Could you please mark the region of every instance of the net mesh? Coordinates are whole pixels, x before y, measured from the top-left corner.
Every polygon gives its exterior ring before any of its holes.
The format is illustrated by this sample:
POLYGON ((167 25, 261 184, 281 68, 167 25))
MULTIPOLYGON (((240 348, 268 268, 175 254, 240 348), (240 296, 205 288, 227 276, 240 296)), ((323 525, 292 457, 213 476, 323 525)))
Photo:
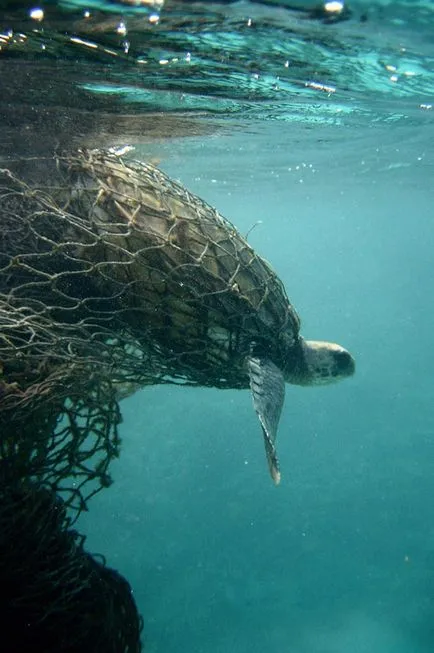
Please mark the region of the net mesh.
POLYGON ((235 388, 249 386, 244 359, 254 346, 268 352, 277 363, 298 335, 298 320, 276 276, 226 219, 151 165, 126 162, 113 153, 78 151, 74 154, 36 161, 24 177, 12 163, 0 171, 0 613, 12 632, 16 650, 117 652, 140 651, 139 619, 127 582, 83 551, 83 539, 72 529, 69 514, 77 516, 94 493, 110 484, 109 465, 119 453, 120 399, 147 384, 173 382, 235 388))
POLYGON ((79 151, 64 157, 53 158, 51 171, 45 175, 43 184, 25 184, 10 167, 0 171, 0 454, 3 466, 22 471, 22 478, 37 478, 70 495, 65 499, 80 509, 86 506, 86 497, 109 483, 108 465, 118 453, 119 398, 149 383, 174 382, 233 388, 249 386, 244 361, 253 344, 279 362, 298 333, 298 320, 286 297, 284 289, 271 268, 216 211, 151 165, 125 161, 116 154, 98 151, 79 151))

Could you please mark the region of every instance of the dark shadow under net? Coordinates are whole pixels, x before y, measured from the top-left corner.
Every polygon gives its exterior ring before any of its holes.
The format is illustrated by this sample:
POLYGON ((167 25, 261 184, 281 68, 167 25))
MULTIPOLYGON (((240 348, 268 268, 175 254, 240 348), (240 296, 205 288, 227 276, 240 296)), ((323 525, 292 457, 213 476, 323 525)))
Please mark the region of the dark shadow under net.
POLYGON ((3 482, 0 465, 0 624, 1 638, 11 650, 21 653, 137 653, 141 650, 140 639, 141 624, 129 585, 119 573, 106 566, 103 559, 96 559, 83 549, 84 538, 71 528, 65 505, 51 489, 28 483, 12 484, 3 482))

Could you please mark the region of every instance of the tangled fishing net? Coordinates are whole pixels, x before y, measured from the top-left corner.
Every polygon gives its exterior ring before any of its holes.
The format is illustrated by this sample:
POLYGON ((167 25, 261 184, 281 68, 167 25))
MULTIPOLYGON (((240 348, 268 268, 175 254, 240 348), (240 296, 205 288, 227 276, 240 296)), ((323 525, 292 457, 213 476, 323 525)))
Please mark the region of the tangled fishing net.
POLYGON ((222 216, 153 166, 126 162, 114 153, 80 150, 73 154, 35 161, 27 175, 20 174, 20 165, 0 169, 0 549, 3 614, 11 613, 10 624, 16 623, 24 639, 17 649, 35 651, 26 639, 26 632, 47 638, 44 651, 110 651, 120 653, 140 650, 138 616, 127 582, 84 552, 80 536, 72 530, 66 514, 79 514, 94 493, 110 484, 109 465, 119 454, 120 399, 147 384, 173 382, 226 387, 248 387, 244 363, 253 339, 263 347, 287 348, 284 335, 298 330, 297 318, 276 275, 222 216), (74 618, 79 626, 72 639, 69 632, 74 618), (280 325, 281 336, 276 338, 276 325, 280 325), (93 625, 100 619, 101 632, 93 625))
POLYGON ((28 185, 8 168, 0 172, 0 622, 3 638, 12 641, 17 652, 52 651, 129 653, 140 650, 140 622, 129 585, 121 576, 83 551, 83 538, 70 529, 71 516, 86 508, 91 495, 110 484, 109 464, 119 453, 120 399, 142 385, 155 381, 163 372, 157 361, 157 353, 135 337, 140 328, 129 326, 136 309, 131 304, 135 282, 134 272, 114 272, 113 267, 130 267, 134 259, 123 240, 125 226, 109 220, 102 229, 94 203, 96 189, 75 188, 70 169, 59 160, 58 187, 28 185), (80 203, 90 201, 84 208, 80 203))
POLYGON ((68 504, 82 510, 89 495, 109 484, 108 465, 118 453, 119 398, 150 383, 175 382, 226 387, 248 387, 244 361, 253 340, 262 339, 262 348, 286 347, 285 334, 298 331, 297 319, 275 274, 226 220, 214 210, 154 167, 136 162, 127 164, 118 155, 97 151, 82 151, 52 160, 54 169, 45 175, 43 184, 27 184, 9 169, 0 173, 0 426, 2 433, 0 455, 5 475, 10 467, 24 478, 35 478, 62 492, 68 504), (275 335, 280 323, 281 337, 275 335))

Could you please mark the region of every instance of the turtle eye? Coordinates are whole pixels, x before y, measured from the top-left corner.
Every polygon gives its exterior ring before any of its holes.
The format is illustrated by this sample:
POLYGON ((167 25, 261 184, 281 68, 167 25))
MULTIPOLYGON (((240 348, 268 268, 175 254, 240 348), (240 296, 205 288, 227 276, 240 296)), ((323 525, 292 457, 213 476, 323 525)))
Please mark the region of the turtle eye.
POLYGON ((334 357, 336 365, 336 371, 335 375, 342 373, 347 373, 352 374, 354 371, 354 361, 351 355, 345 350, 342 350, 335 352, 334 357))

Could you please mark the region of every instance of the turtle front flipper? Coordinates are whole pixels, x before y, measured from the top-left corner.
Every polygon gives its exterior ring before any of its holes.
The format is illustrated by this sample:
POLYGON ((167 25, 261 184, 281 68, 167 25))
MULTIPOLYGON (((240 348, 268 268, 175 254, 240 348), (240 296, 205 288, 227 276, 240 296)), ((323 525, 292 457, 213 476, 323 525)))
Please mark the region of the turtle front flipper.
POLYGON ((254 407, 259 418, 262 427, 267 460, 272 478, 276 486, 280 481, 280 471, 275 446, 278 425, 284 400, 285 390, 285 381, 281 370, 269 359, 250 356, 247 361, 254 407))

